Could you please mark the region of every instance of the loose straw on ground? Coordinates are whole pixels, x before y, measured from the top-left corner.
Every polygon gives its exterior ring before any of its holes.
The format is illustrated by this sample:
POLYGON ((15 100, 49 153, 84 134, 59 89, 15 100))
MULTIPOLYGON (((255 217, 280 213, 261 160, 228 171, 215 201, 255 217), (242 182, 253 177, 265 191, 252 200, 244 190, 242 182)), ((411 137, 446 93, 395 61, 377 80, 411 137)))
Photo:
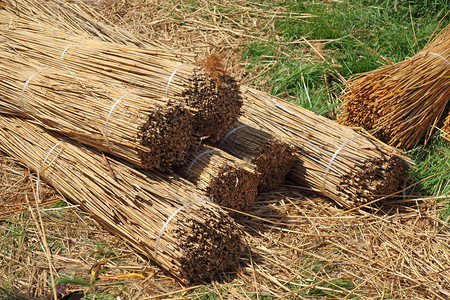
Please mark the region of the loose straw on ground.
POLYGON ((101 150, 118 156, 138 166, 148 169, 166 170, 172 167, 183 163, 186 155, 194 140, 192 133, 192 115, 187 109, 165 98, 156 98, 142 92, 131 91, 119 86, 113 85, 106 79, 100 81, 86 74, 82 78, 66 71, 46 67, 30 60, 23 59, 21 56, 4 53, 0 58, 0 88, 1 92, 0 111, 4 113, 15 114, 36 120, 43 126, 101 150))
POLYGON ((274 188, 284 180, 286 174, 290 171, 295 159, 293 149, 288 143, 274 137, 270 134, 258 128, 259 126, 241 117, 228 132, 221 141, 218 142, 217 146, 240 159, 250 162, 257 167, 257 171, 261 174, 261 178, 258 190, 263 192, 268 191, 274 188))
POLYGON ((93 214, 96 220, 112 233, 122 238, 184 283, 191 283, 214 276, 218 272, 235 265, 242 249, 239 229, 227 213, 206 198, 188 182, 173 176, 169 177, 152 172, 145 173, 111 158, 104 158, 101 154, 85 147, 60 140, 32 123, 16 118, 0 116, 0 149, 37 173, 41 179, 47 182, 71 201, 93 214))
POLYGON ((349 80, 345 92, 342 96, 343 112, 339 119, 340 123, 351 126, 362 127, 380 139, 393 146, 405 149, 410 149, 422 139, 428 140, 446 108, 450 98, 450 24, 421 51, 414 56, 396 64, 382 67, 373 71, 358 75, 349 80))
POLYGON ((363 136, 349 128, 317 115, 296 105, 257 90, 243 87, 244 104, 242 116, 255 123, 274 136, 282 137, 295 146, 296 160, 288 178, 294 182, 310 188, 334 200, 343 207, 351 207, 372 201, 380 197, 389 195, 397 191, 400 185, 406 177, 406 170, 407 166, 401 151, 386 145, 374 138, 363 136))
POLYGON ((253 165, 237 158, 219 149, 205 145, 201 145, 188 155, 187 162, 184 166, 177 168, 176 172, 193 183, 200 189, 204 191, 209 198, 219 205, 231 208, 235 210, 246 211, 253 203, 257 193, 257 188, 260 178, 253 165))
POLYGON ((57 68, 67 69, 78 77, 82 77, 90 75, 103 78, 119 84, 125 85, 128 89, 141 91, 152 97, 168 97, 174 101, 192 109, 193 117, 193 129, 196 136, 214 141, 221 137, 236 120, 239 114, 242 103, 239 87, 235 79, 227 74, 218 55, 212 55, 205 60, 194 63, 183 63, 177 54, 159 49, 140 49, 136 47, 89 39, 82 36, 70 35, 60 31, 55 28, 24 19, 6 12, 0 15, 0 34, 1 50, 5 52, 17 53, 27 58, 36 60, 43 64, 57 68))

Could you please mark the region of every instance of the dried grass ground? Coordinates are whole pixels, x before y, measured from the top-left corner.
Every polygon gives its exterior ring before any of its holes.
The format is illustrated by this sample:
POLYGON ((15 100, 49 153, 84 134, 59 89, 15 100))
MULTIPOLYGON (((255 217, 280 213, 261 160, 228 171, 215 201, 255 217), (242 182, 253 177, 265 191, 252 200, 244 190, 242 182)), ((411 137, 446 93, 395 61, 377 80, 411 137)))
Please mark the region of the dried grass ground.
MULTIPOLYGON (((397 204, 385 203, 382 209, 345 211, 337 208, 333 202, 316 196, 296 186, 285 185, 273 192, 261 195, 249 215, 240 217, 249 249, 241 259, 241 269, 235 274, 223 274, 209 283, 192 287, 183 287, 151 263, 97 225, 89 215, 70 205, 49 188, 44 189, 39 215, 34 197, 35 175, 8 158, 0 156, 0 298, 11 296, 13 292, 28 298, 43 298, 49 296, 52 276, 56 280, 62 277, 81 279, 88 277, 90 268, 104 260, 105 264, 98 279, 87 294, 90 299, 163 299, 298 299, 307 298, 436 299, 448 299, 450 295, 450 233, 447 222, 439 219, 439 212, 443 206, 436 198, 410 199, 407 195, 397 200, 397 204), (147 279, 111 279, 112 274, 141 273, 147 279)), ((248 83, 259 74, 248 74, 242 67, 238 54, 248 39, 268 40, 263 29, 268 27, 279 17, 303 18, 266 5, 258 6, 249 1, 226 1, 219 4, 207 0, 189 10, 189 1, 171 5, 169 1, 137 1, 91 1, 103 15, 137 34, 201 56, 213 52, 222 54, 235 74, 239 74, 248 83), (242 21, 237 23, 234 14, 238 13, 242 21)))

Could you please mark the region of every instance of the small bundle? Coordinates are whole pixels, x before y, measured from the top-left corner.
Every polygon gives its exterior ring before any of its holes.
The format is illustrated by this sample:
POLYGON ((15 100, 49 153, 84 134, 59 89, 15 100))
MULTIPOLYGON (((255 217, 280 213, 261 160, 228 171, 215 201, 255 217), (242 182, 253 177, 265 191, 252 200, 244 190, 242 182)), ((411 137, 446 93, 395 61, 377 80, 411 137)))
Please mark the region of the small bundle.
POLYGON ((75 204, 79 205, 90 214, 110 232, 122 238, 138 250, 184 283, 188 284, 211 278, 222 270, 235 266, 243 248, 239 228, 226 212, 206 198, 188 182, 175 176, 170 177, 154 172, 142 172, 111 158, 106 158, 99 153, 83 146, 65 142, 43 130, 38 126, 21 119, 0 116, 0 150, 19 161, 25 166, 37 172, 38 178, 36 195, 40 195, 39 180, 44 180, 75 204))
POLYGON ((21 56, 4 53, 0 58, 0 112, 33 119, 46 128, 60 133, 109 153, 116 155, 142 168, 165 170, 183 163, 187 153, 194 141, 192 133, 192 115, 186 108, 165 98, 157 98, 142 92, 130 92, 122 87, 110 84, 108 80, 100 81, 86 74, 82 77, 77 77, 66 71, 53 68, 47 68, 30 60, 23 59, 21 56))
POLYGON ((385 66, 373 71, 358 75, 349 80, 345 92, 342 96, 343 112, 339 119, 339 123, 351 126, 364 128, 374 135, 390 145, 401 148, 409 149, 415 145, 423 138, 428 140, 446 108, 450 98, 450 24, 438 35, 421 51, 413 57, 392 65, 385 66))
POLYGON ((227 74, 218 56, 212 55, 206 60, 195 63, 183 63, 176 53, 172 54, 159 48, 151 49, 140 49, 136 47, 89 39, 83 36, 69 35, 55 28, 27 20, 5 12, 0 18, 0 49, 4 52, 16 53, 52 67, 67 69, 78 77, 93 76, 106 79, 112 82, 126 86, 130 90, 136 90, 141 91, 152 97, 167 97, 190 108, 193 114, 193 132, 197 137, 208 138, 212 141, 218 140, 236 120, 239 114, 242 103, 239 86, 235 79, 227 74))
POLYGON ((218 147, 238 158, 247 161, 256 166, 257 171, 262 175, 257 189, 262 192, 270 191, 283 181, 286 175, 291 168, 295 160, 293 149, 289 144, 278 138, 273 137, 271 134, 257 128, 254 123, 241 117, 233 127, 218 144, 218 147))
POLYGON ((231 155, 219 149, 208 146, 202 145, 190 153, 187 160, 187 164, 182 167, 177 169, 176 172, 196 185, 200 190, 204 191, 209 198, 219 205, 231 208, 235 210, 245 211, 252 205, 257 194, 257 187, 259 183, 259 175, 256 171, 254 166, 231 155))
POLYGON ((450 112, 446 119, 443 127, 442 128, 443 134, 443 138, 450 142, 450 112))
POLYGON ((294 182, 308 187, 334 200, 343 207, 352 207, 369 202, 397 191, 406 176, 406 164, 405 159, 401 151, 386 145, 373 138, 362 135, 344 126, 311 112, 296 105, 251 88, 246 88, 243 92, 244 99, 243 112, 243 117, 257 124, 274 136, 286 139, 295 147, 296 155, 296 160, 288 178, 294 182))

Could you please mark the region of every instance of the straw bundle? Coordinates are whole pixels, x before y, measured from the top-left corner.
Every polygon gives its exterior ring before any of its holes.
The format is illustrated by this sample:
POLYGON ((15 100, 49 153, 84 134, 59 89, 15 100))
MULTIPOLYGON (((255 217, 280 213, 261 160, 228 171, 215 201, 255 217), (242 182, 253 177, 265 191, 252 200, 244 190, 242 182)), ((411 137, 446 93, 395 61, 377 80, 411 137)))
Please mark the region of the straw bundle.
POLYGON ((402 152, 386 145, 373 138, 362 136, 351 129, 311 112, 296 105, 251 88, 243 88, 244 103, 243 110, 243 116, 260 126, 272 135, 282 137, 289 141, 296 149, 296 160, 288 178, 294 182, 308 187, 329 197, 344 207, 351 207, 374 200, 383 195, 394 193, 405 178, 406 162, 401 156, 402 152))
POLYGON ((114 86, 104 81, 97 82, 87 74, 83 77, 76 77, 66 71, 50 68, 46 69, 41 65, 16 55, 4 54, 0 58, 0 112, 14 114, 35 119, 44 127, 61 133, 79 141, 118 156, 143 168, 164 170, 183 163, 186 155, 194 140, 192 133, 192 116, 187 109, 164 98, 157 99, 145 93, 130 92, 119 86, 114 86))
POLYGON ((0 149, 38 173, 38 177, 49 183, 63 195, 94 215, 97 221, 112 233, 121 237, 184 283, 190 283, 209 278, 218 272, 234 265, 242 250, 238 227, 225 211, 207 200, 188 182, 174 176, 170 177, 156 173, 144 173, 114 159, 102 157, 102 155, 81 145, 77 146, 69 142, 62 142, 39 127, 20 119, 0 116, 0 149))
POLYGON ((449 143, 450 141, 450 112, 446 119, 443 127, 442 128, 444 140, 445 138, 449 143))
POLYGON ((246 162, 236 158, 219 149, 208 146, 202 145, 190 153, 187 159, 187 164, 177 169, 176 172, 193 183, 200 189, 204 191, 209 198, 219 205, 242 211, 247 210, 252 204, 257 194, 257 188, 259 181, 259 175, 256 171, 254 166, 246 162))
POLYGON ((218 56, 214 55, 203 61, 199 61, 195 64, 181 62, 176 53, 172 53, 158 49, 144 49, 112 43, 86 39, 82 36, 69 35, 59 31, 55 28, 19 18, 11 14, 6 13, 0 16, 0 41, 3 46, 1 50, 20 54, 49 66, 68 69, 78 77, 90 75, 110 80, 124 85, 131 90, 139 90, 153 97, 168 97, 192 109, 194 134, 199 137, 208 137, 213 141, 218 139, 236 120, 239 114, 242 103, 239 87, 235 79, 226 73, 218 56))
POLYGON ((270 134, 257 128, 253 122, 240 118, 233 127, 218 144, 219 148, 224 150, 238 158, 249 162, 255 166, 261 177, 258 189, 260 192, 270 191, 284 180, 285 176, 291 168, 295 160, 293 150, 289 144, 280 139, 275 138, 270 134))
POLYGON ((371 133, 392 146, 409 149, 423 138, 428 139, 441 117, 450 98, 450 24, 432 41, 421 51, 411 58, 395 64, 382 67, 376 70, 355 76, 348 81, 346 91, 342 96, 343 112, 339 120, 340 124, 363 127, 371 133))

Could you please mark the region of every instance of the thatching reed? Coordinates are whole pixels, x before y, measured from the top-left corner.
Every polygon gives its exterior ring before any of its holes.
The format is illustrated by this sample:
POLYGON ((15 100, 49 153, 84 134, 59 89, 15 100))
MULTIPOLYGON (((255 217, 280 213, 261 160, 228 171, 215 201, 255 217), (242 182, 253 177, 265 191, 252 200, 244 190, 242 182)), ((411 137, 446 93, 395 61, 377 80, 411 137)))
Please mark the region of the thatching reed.
POLYGON ((242 103, 239 87, 235 79, 227 74, 218 55, 212 55, 206 59, 195 63, 183 63, 177 53, 173 53, 159 49, 142 49, 135 47, 100 41, 61 32, 55 28, 21 18, 9 13, 0 15, 0 41, 2 45, 2 51, 16 53, 35 60, 52 67, 67 69, 78 77, 90 75, 100 77, 124 85, 131 90, 139 90, 153 97, 167 97, 190 108, 193 114, 193 123, 194 133, 197 137, 208 138, 213 141, 221 137, 225 132, 236 120, 239 114, 242 103))
POLYGON ((188 182, 174 176, 167 176, 156 173, 144 173, 114 159, 106 157, 81 145, 75 145, 51 135, 36 125, 20 119, 0 116, 0 149, 34 171, 38 174, 37 192, 39 196, 39 178, 52 185, 55 189, 73 202, 92 214, 96 220, 112 233, 122 238, 184 283, 191 283, 214 276, 218 272, 234 265, 242 250, 239 229, 232 219, 219 207, 212 203, 188 182))
POLYGON ((440 119, 450 99, 450 24, 422 50, 414 56, 396 64, 384 66, 375 70, 355 76, 347 82, 346 91, 342 96, 343 112, 339 119, 340 123, 351 126, 362 127, 390 145, 405 149, 410 149, 422 139, 428 140, 440 119))
POLYGON ((98 81, 96 77, 92 77, 87 74, 81 78, 64 70, 49 68, 17 55, 4 54, 0 58, 0 111, 34 119, 48 129, 53 130, 101 150, 118 156, 138 166, 149 169, 167 170, 172 167, 183 163, 186 155, 194 141, 192 130, 192 116, 188 109, 166 98, 156 98, 143 92, 130 91, 120 86, 110 84, 107 80, 98 81))
POLYGON ((176 172, 196 185, 200 190, 204 191, 209 198, 219 205, 231 208, 235 210, 246 211, 252 205, 257 194, 257 187, 259 183, 260 175, 256 171, 254 166, 249 163, 239 159, 217 148, 200 144, 195 150, 190 153, 184 166, 176 169, 176 172))
POLYGON ((443 138, 450 142, 450 112, 449 115, 446 117, 444 125, 442 128, 443 134, 443 138))
POLYGON ((243 118, 240 118, 223 138, 217 144, 218 147, 238 158, 247 161, 256 166, 257 171, 262 175, 257 189, 261 192, 270 191, 283 181, 286 175, 290 170, 295 160, 294 154, 294 150, 287 142, 275 137, 259 128, 257 124, 243 118))
POLYGON ((372 201, 380 197, 389 195, 397 191, 400 185, 406 177, 406 170, 407 166, 401 151, 388 146, 371 137, 361 135, 349 128, 317 115, 296 105, 251 88, 243 88, 244 104, 243 109, 243 116, 253 122, 274 136, 282 137, 295 146, 296 160, 288 178, 294 182, 305 186, 334 200, 343 207, 351 207, 372 201))

